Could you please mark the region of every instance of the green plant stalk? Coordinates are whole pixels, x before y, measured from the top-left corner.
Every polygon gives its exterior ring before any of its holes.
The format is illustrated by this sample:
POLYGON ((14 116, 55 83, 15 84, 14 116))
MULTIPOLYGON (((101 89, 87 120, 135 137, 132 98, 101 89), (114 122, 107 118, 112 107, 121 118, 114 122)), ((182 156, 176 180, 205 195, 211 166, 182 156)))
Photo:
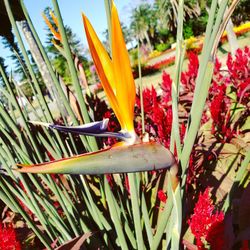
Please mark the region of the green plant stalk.
MULTIPOLYGON (((32 93, 35 95, 33 96, 37 96, 37 93, 32 83, 32 79, 30 77, 29 73, 25 67, 24 63, 20 57, 20 56, 17 51, 13 47, 13 51, 19 62, 25 75, 27 79, 27 81, 30 87, 31 87, 32 93)), ((46 118, 42 105, 40 101, 40 98, 37 98, 38 104, 42 113, 43 117, 45 117, 46 118)))
POLYGON ((112 0, 104 0, 106 13, 107 18, 107 22, 108 30, 109 38, 110 54, 111 52, 110 56, 112 57, 112 44, 111 29, 112 31, 111 24, 111 12, 112 4, 112 0))
MULTIPOLYGON (((60 181, 60 186, 62 190, 62 192, 65 196, 66 199, 65 202, 67 206, 71 206, 72 207, 72 211, 71 213, 73 217, 74 213, 77 218, 76 218, 79 222, 80 223, 80 227, 83 231, 85 233, 89 232, 90 230, 88 226, 87 226, 83 220, 81 215, 75 206, 70 197, 67 190, 66 189, 63 183, 61 182, 60 181)), ((75 198, 75 202, 77 202, 77 197, 73 197, 75 198)), ((75 196, 75 193, 73 193, 71 194, 75 196)))
POLYGON ((34 71, 30 62, 29 59, 28 55, 23 42, 14 18, 9 2, 9 0, 4 0, 4 2, 8 16, 12 26, 14 33, 16 37, 21 50, 25 61, 30 74, 36 88, 37 93, 39 97, 42 101, 42 103, 45 109, 48 116, 49 117, 51 116, 50 112, 43 97, 40 87, 35 75, 34 71))
POLYGON ((182 0, 180 2, 179 0, 178 11, 178 17, 177 38, 176 54, 175 65, 175 73, 174 80, 172 83, 172 109, 173 119, 172 123, 171 140, 170 145, 171 145, 170 149, 173 153, 174 151, 174 145, 176 145, 177 153, 179 157, 181 153, 181 147, 180 136, 179 127, 178 106, 179 92, 180 78, 183 60, 184 58, 182 46, 183 46, 183 11, 184 1, 182 0))
POLYGON ((115 205, 115 199, 110 189, 110 187, 108 182, 105 177, 104 180, 104 187, 107 200, 108 207, 109 207, 110 214, 112 214, 112 216, 111 218, 114 224, 116 233, 117 233, 118 239, 122 250, 128 250, 128 248, 122 227, 121 222, 118 215, 115 205))
POLYGON ((3 191, 9 199, 14 206, 15 206, 16 210, 18 210, 21 215, 25 220, 30 228, 34 231, 37 236, 41 241, 47 249, 52 250, 49 239, 39 230, 35 224, 23 210, 19 204, 16 201, 9 189, 4 185, 3 179, 0 175, 0 186, 3 191))
MULTIPOLYGON (((30 74, 36 88, 37 94, 38 99, 40 99, 42 104, 45 109, 47 119, 51 122, 53 121, 53 118, 47 104, 43 95, 40 88, 39 84, 37 80, 33 69, 28 57, 27 51, 26 51, 21 37, 12 13, 10 5, 8 0, 5 0, 5 6, 12 26, 19 45, 23 55, 30 74)), ((37 155, 40 162, 43 162, 42 157, 35 140, 33 139, 32 135, 29 130, 27 125, 25 121, 24 124, 26 131, 29 137, 37 155)), ((65 148, 58 132, 54 132, 58 140, 61 147, 67 156, 67 152, 65 148)), ((22 116, 22 111, 20 114, 21 118, 22 116)), ((43 110, 42 108, 41 106, 41 110, 43 110)))
POLYGON ((48 199, 43 199, 39 196, 37 195, 36 197, 37 199, 46 211, 48 213, 48 217, 54 219, 52 220, 55 224, 54 227, 60 232, 62 236, 65 241, 69 240, 72 238, 70 234, 68 233, 66 224, 63 221, 59 215, 58 217, 58 214, 54 207, 46 200, 48 199))
POLYGON ((139 82, 140 98, 141 114, 142 131, 142 135, 146 134, 145 133, 145 118, 144 109, 143 92, 143 86, 142 79, 141 68, 140 51, 139 39, 137 39, 137 45, 138 61, 138 66, 139 78, 139 82))
POLYGON ((53 158, 57 160, 61 158, 60 155, 60 153, 55 151, 54 149, 47 141, 40 132, 38 134, 38 138, 43 146, 45 147, 47 152, 49 152, 52 156, 53 158))
MULTIPOLYGON (((206 28, 205 36, 204 39, 203 48, 201 54, 200 61, 203 62, 207 56, 207 49, 204 49, 208 47, 208 44, 210 41, 211 36, 215 19, 216 15, 216 11, 218 2, 218 0, 213 0, 211 4, 211 7, 209 13, 209 17, 208 22, 206 28)), ((201 64, 200 68, 202 66, 201 64)))
MULTIPOLYGON (((40 176, 45 183, 50 187, 50 189, 54 191, 54 192, 57 196, 59 199, 61 205, 62 203, 61 197, 60 195, 56 188, 51 188, 51 186, 49 182, 47 182, 46 177, 47 176, 40 175, 40 176)), ((33 184, 39 189, 41 193, 43 193, 45 192, 40 189, 39 188, 39 184, 35 181, 33 176, 31 175, 29 175, 32 179, 33 184)), ((67 218, 69 218, 69 222, 71 218, 67 213, 67 210, 65 206, 62 205, 66 214, 67 218)), ((26 189, 28 188, 29 189, 26 183, 25 178, 24 180, 22 176, 20 178, 22 177, 22 181, 26 189)), ((36 202, 33 198, 32 200, 33 200, 32 204, 31 202, 29 208, 33 207, 33 203, 34 204, 36 204, 36 202)), ((39 216, 41 223, 44 219, 42 215, 42 217, 39 216)), ((37 217, 39 215, 41 215, 41 212, 38 213, 36 212, 37 217)), ((40 209, 38 205, 37 204, 36 208, 40 209)), ((29 200, 30 199, 26 199, 27 203, 29 200)), ((14 158, 12 161, 14 162, 14 158)), ((52 181, 54 185, 55 185, 53 181, 52 181)), ((47 177, 51 178, 50 176, 47 177)), ((71 226, 73 223, 72 221, 71 226)), ((32 209, 35 211, 34 209, 34 208, 32 209)), ((45 228, 47 227, 45 226, 44 226, 45 228)), ((29 161, 28 163, 30 163, 29 161)), ((31 195, 33 195, 32 193, 31 195)), ((30 195, 30 192, 29 193, 30 195)))
MULTIPOLYGON (((33 174, 28 174, 28 176, 31 180, 34 185, 37 189, 42 195, 46 196, 46 193, 40 183, 36 176, 32 175, 33 174)), ((10 162, 10 165, 13 166, 15 165, 15 159, 11 152, 6 144, 5 145, 3 141, 3 147, 1 149, 3 150, 0 152, 4 152, 4 155, 7 156, 10 162)), ((32 162, 28 159, 27 163, 31 163, 32 162)), ((17 175, 22 177, 22 175, 19 174, 17 175)), ((42 178, 43 178, 43 176, 39 176, 42 178)), ((25 179, 21 180, 24 181, 25 181, 25 179)), ((20 156, 17 157, 20 158, 20 156)))
MULTIPOLYGON (((201 58, 202 65, 199 69, 197 78, 192 107, 196 107, 194 106, 199 104, 199 99, 198 101, 199 94, 202 90, 203 89, 202 82, 206 71, 206 67, 210 59, 211 60, 215 60, 212 57, 213 54, 212 51, 215 39, 217 35, 224 15, 227 5, 228 0, 223 0, 220 5, 215 21, 215 23, 210 26, 210 22, 209 21, 208 32, 205 34, 209 33, 207 37, 204 38, 208 40, 208 41, 205 40, 203 47, 201 58)), ((212 9, 213 5, 210 9, 214 11, 214 13, 211 13, 211 17, 210 18, 214 20, 213 15, 214 17, 216 9, 212 9)), ((217 0, 213 0, 216 1, 217 3, 217 0)))
MULTIPOLYGON (((81 111, 83 116, 84 120, 85 123, 89 123, 90 121, 86 105, 84 100, 83 95, 75 67, 72 59, 72 55, 69 44, 67 39, 66 32, 64 28, 62 17, 59 8, 57 0, 52 0, 52 1, 54 8, 55 13, 58 19, 58 24, 61 36, 62 36, 62 42, 66 56, 66 57, 71 75, 74 88, 76 92, 77 98, 79 102, 81 111)), ((91 137, 86 137, 89 142, 92 151, 94 151, 98 150, 98 147, 95 138, 91 137)))
MULTIPOLYGON (((84 176, 81 175, 80 177, 82 181, 83 186, 87 196, 91 209, 93 217, 93 218, 97 224, 100 229, 100 230, 104 230, 104 227, 106 231, 108 231, 112 228, 111 227, 106 220, 101 214, 93 199, 86 181, 84 176)), ((107 238, 107 234, 105 232, 104 236, 104 240, 107 245, 108 243, 107 238)))
MULTIPOLYGON (((173 196, 169 195, 163 211, 161 214, 160 218, 160 222, 157 226, 157 230, 153 238, 152 246, 151 246, 150 250, 157 250, 162 238, 164 232, 170 217, 172 211, 173 205, 173 196)), ((168 182, 168 190, 172 190, 171 183, 172 182, 168 182)))
POLYGON ((131 246, 132 244, 133 249, 136 249, 136 241, 134 233, 131 229, 129 225, 128 217, 127 215, 127 211, 125 211, 124 206, 123 204, 121 195, 118 193, 120 204, 120 208, 118 205, 116 211, 118 211, 119 210, 121 215, 123 216, 125 221, 124 222, 124 228, 129 240, 130 240, 131 246))
MULTIPOLYGON (((202 114, 205 104, 208 93, 209 87, 211 82, 214 64, 211 60, 210 56, 211 54, 213 40, 215 37, 224 14, 223 9, 225 12, 226 6, 225 1, 221 3, 216 20, 214 27, 212 36, 210 38, 210 43, 207 48, 202 49, 206 49, 206 53, 203 58, 204 60, 200 63, 201 67, 199 69, 194 96, 189 118, 188 125, 188 129, 185 137, 185 141, 183 149, 180 160, 183 172, 183 176, 185 175, 188 162, 193 146, 199 127, 202 114)), ((183 180, 183 185, 185 182, 183 180)))
POLYGON ((75 221, 73 219, 73 215, 69 213, 69 210, 70 208, 66 206, 65 202, 63 198, 64 195, 62 191, 60 190, 52 179, 50 175, 46 175, 48 176, 48 180, 46 182, 49 186, 52 191, 53 189, 53 191, 57 198, 64 212, 75 235, 75 236, 79 236, 80 234, 79 230, 75 224, 75 221))
POLYGON ((188 165, 189 158, 192 151, 193 145, 199 128, 203 110, 205 105, 206 99, 210 85, 212 78, 214 66, 214 63, 210 61, 207 65, 207 70, 206 70, 203 82, 203 91, 200 92, 199 99, 199 105, 193 106, 192 104, 192 111, 190 117, 191 122, 189 123, 188 132, 185 138, 185 141, 183 149, 180 160, 182 168, 183 168, 183 182, 182 180, 183 185, 185 185, 186 177, 186 169, 188 165))
POLYGON ((166 226, 165 233, 166 231, 166 245, 165 243, 166 247, 165 245, 164 248, 169 249, 171 249, 171 244, 173 235, 173 231, 172 230, 174 226, 174 224, 176 217, 175 218, 176 214, 173 212, 172 212, 168 222, 166 226))
POLYGON ((142 207, 141 205, 142 209, 142 215, 145 223, 145 227, 146 231, 149 244, 150 248, 152 245, 153 239, 153 235, 151 226, 150 222, 149 215, 147 208, 144 192, 142 192, 141 199, 142 207))
POLYGON ((226 28, 228 22, 233 12, 237 6, 240 1, 241 0, 233 0, 231 3, 230 7, 228 9, 227 7, 227 12, 225 13, 223 23, 220 28, 220 30, 219 30, 215 39, 215 41, 213 45, 212 54, 213 57, 215 57, 215 53, 217 48, 220 41, 220 39, 223 33, 226 28))
MULTIPOLYGON (((9 115, 4 109, 1 104, 0 106, 0 130, 4 131, 2 132, 6 134, 7 134, 6 127, 5 129, 4 125, 8 124, 8 127, 10 127, 16 135, 23 151, 26 155, 28 153, 20 131, 17 126, 9 115)), ((17 144, 16 142, 15 140, 15 144, 17 144)), ((12 140, 14 139, 12 138, 11 138, 12 140)))
MULTIPOLYGON (((7 77, 1 65, 0 66, 0 72, 7 87, 9 91, 11 99, 10 99, 15 108, 18 112, 19 116, 20 116, 23 123, 24 128, 29 137, 33 136, 30 132, 30 130, 28 126, 26 121, 26 117, 24 117, 24 115, 16 99, 13 91, 7 79, 7 77)), ((49 135, 48 133, 45 134, 49 135)), ((47 137, 50 138, 50 137, 51 136, 47 137)))
MULTIPOLYGON (((14 152, 16 151, 17 154, 20 154, 21 158, 28 162, 30 161, 30 158, 29 157, 16 142, 9 134, 2 126, 0 126, 0 130, 4 135, 10 142, 14 147, 14 152)), ((7 146, 3 140, 2 139, 0 140, 4 143, 2 144, 7 146)))
POLYGON ((136 237, 137 245, 137 249, 144 249, 144 244, 143 240, 141 223, 140 208, 139 200, 138 191, 136 184, 136 178, 135 174, 132 173, 128 173, 129 184, 130 188, 131 197, 132 209, 133 218, 134 222, 136 237))
MULTIPOLYGON (((46 107, 46 111, 49 116, 51 115, 44 99, 37 80, 35 74, 29 61, 28 55, 26 51, 21 37, 16 24, 10 5, 8 0, 4 0, 4 2, 8 16, 15 34, 22 52, 28 68, 31 75, 33 81, 39 92, 38 93, 41 98, 43 102, 44 107, 46 107)), ((30 132, 25 131, 30 134, 29 135, 30 140, 33 146, 39 161, 42 161, 42 157, 37 145, 33 137, 30 132)))
MULTIPOLYGON (((40 207, 36 201, 34 197, 34 193, 33 192, 30 188, 28 184, 27 177, 20 174, 19 173, 19 177, 24 187, 27 192, 27 195, 25 194, 26 199, 29 203, 31 208, 32 206, 33 210, 36 214, 42 223, 46 224, 45 222, 46 220, 40 208, 40 207)), ((15 163, 13 157, 12 159, 11 155, 9 151, 8 156, 10 156, 10 160, 13 165, 15 163)), ((12 189, 12 192, 15 192, 15 189, 12 189)), ((10 190, 12 187, 13 186, 9 186, 10 190)), ((33 179, 34 182, 37 180, 33 179)), ((31 176, 30 174, 29 176, 31 176)), ((43 191, 42 192, 43 194, 43 191)))
POLYGON ((10 115, 15 123, 17 123, 17 118, 13 109, 13 106, 10 99, 8 99, 8 106, 10 114, 10 115))
MULTIPOLYGON (((47 151, 50 152, 55 159, 57 159, 61 158, 62 154, 61 150, 59 149, 58 145, 54 139, 49 133, 47 128, 42 127, 44 133, 52 146, 48 146, 50 149, 47 151)), ((33 113, 37 120, 40 120, 40 118, 37 112, 33 106, 26 97, 20 88, 16 85, 15 85, 18 92, 19 90, 23 98, 25 98, 26 102, 28 103, 29 107, 33 113)), ((42 134, 41 135, 38 131, 38 138, 42 141, 42 145, 49 145, 49 144, 42 134)), ((26 120, 29 120, 29 117, 27 113, 27 117, 26 120)))
POLYGON ((16 177, 8 166, 8 164, 7 164, 5 159, 4 158, 5 152, 3 148, 4 147, 0 147, 0 161, 2 165, 1 168, 5 169, 8 175, 15 181, 17 181, 17 178, 16 177))
MULTIPOLYGON (((37 179, 37 176, 31 175, 33 174, 28 174, 28 176, 31 180, 34 185, 41 194, 47 197, 49 197, 46 194, 45 189, 44 191, 42 184, 41 186, 40 180, 37 179)), ((15 165, 15 160, 9 149, 7 145, 4 144, 4 141, 3 144, 4 145, 2 149, 4 150, 5 147, 5 154, 3 155, 7 155, 8 159, 9 157, 10 165, 15 165)), ((44 175, 40 175, 41 179, 44 181, 45 176, 44 175)), ((27 163, 31 164, 31 159, 30 161, 28 158, 27 163)), ((15 148, 17 147, 14 144, 15 148)), ((24 181, 25 181, 25 179, 21 180, 24 181)), ((20 176, 20 174, 17 175, 20 176)), ((19 157, 20 159, 20 156, 19 157)), ((21 176, 22 178, 22 175, 21 176)))
MULTIPOLYGON (((72 121, 75 126, 79 124, 71 107, 70 106, 69 102, 63 91, 59 81, 53 69, 47 54, 44 49, 34 26, 30 18, 27 10, 23 2, 23 0, 20 1, 20 2, 27 21, 36 41, 40 51, 43 57, 54 83, 57 90, 63 103, 63 104, 72 120, 72 121)), ((88 151, 91 151, 91 148, 90 148, 86 139, 84 136, 80 136, 81 139, 85 147, 88 151)))
POLYGON ((9 198, 1 189, 0 191, 0 200, 2 200, 8 207, 9 208, 15 213, 19 212, 18 211, 9 198))
MULTIPOLYGON (((28 120, 28 107, 27 109, 26 105, 23 104, 22 97, 23 97, 19 90, 13 82, 12 80, 12 82, 15 86, 16 93, 17 93, 16 97, 20 100, 21 100, 22 105, 21 103, 20 107, 21 105, 23 109, 22 110, 23 114, 25 118, 25 120, 28 120)), ((16 124, 18 123, 16 118, 15 122, 16 124)))
MULTIPOLYGON (((179 184, 175 191, 174 192, 171 186, 171 188, 168 192, 168 194, 172 196, 173 204, 172 217, 173 215, 174 220, 173 227, 171 231, 171 249, 174 250, 179 250, 180 246, 180 242, 182 221, 182 202, 180 189, 180 185, 179 184)), ((168 175, 169 177, 169 182, 171 183, 170 175, 168 175)))
MULTIPOLYGON (((54 239, 56 237, 51 234, 50 225, 48 225, 48 218, 45 217, 43 213, 41 213, 41 211, 39 207, 37 210, 38 205, 39 206, 35 198, 30 198, 30 193, 28 190, 28 195, 26 195, 22 190, 22 193, 23 199, 18 192, 15 187, 14 187, 6 180, 4 180, 6 185, 12 193, 13 194, 19 199, 36 215, 42 226, 44 228, 51 240, 52 242, 54 239), (39 210, 40 210, 40 212, 38 212, 39 210)), ((24 185, 26 190, 27 185, 26 184, 27 182, 20 178, 21 180, 24 185)), ((32 195, 33 197, 33 192, 32 195)), ((28 188, 29 190, 29 187, 28 188)), ((19 190, 20 192, 20 189, 19 190)))
MULTIPOLYGON (((14 149, 21 157, 21 158, 27 162, 30 162, 30 158, 29 157, 16 142, 8 133, 2 126, 0 126, 0 130, 6 137, 14 147, 14 149)), ((3 143, 4 144, 5 144, 4 140, 3 143)), ((6 146, 7 148, 7 145, 6 146)))

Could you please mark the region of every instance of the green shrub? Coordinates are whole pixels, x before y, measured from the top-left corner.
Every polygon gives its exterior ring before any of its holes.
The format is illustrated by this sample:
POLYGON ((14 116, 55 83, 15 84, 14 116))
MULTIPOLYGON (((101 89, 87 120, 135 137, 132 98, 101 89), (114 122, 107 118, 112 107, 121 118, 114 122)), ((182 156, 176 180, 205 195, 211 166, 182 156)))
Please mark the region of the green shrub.
POLYGON ((157 51, 161 52, 166 50, 170 48, 170 44, 160 43, 162 44, 156 44, 155 48, 156 48, 157 51))

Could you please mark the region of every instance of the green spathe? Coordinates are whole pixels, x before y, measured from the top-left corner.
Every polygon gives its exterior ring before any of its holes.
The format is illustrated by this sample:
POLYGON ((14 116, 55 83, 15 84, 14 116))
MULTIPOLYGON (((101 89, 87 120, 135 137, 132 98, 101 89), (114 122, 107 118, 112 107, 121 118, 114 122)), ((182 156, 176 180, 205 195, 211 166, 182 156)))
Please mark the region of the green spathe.
POLYGON ((24 167, 18 172, 39 173, 49 173, 72 174, 96 174, 119 173, 123 173, 145 171, 169 168, 175 164, 175 160, 171 152, 160 144, 156 142, 150 142, 146 143, 140 143, 128 146, 119 146, 97 151, 98 152, 84 154, 73 157, 47 163, 38 164, 29 166, 20 165, 24 167))

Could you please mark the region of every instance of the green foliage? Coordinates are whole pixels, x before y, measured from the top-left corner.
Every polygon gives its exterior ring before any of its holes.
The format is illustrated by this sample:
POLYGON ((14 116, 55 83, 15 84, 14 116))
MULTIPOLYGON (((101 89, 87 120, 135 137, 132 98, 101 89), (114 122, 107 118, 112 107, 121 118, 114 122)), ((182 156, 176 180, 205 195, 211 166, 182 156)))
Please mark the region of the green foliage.
POLYGON ((187 24, 188 25, 184 25, 183 34, 184 38, 187 39, 193 36, 192 26, 191 28, 191 26, 187 24))
POLYGON ((170 48, 172 46, 170 44, 162 43, 160 44, 156 44, 155 46, 157 51, 162 52, 170 48))
POLYGON ((235 25, 239 25, 245 22, 250 20, 250 0, 241 0, 237 6, 233 14, 232 13, 232 18, 233 22, 235 25))

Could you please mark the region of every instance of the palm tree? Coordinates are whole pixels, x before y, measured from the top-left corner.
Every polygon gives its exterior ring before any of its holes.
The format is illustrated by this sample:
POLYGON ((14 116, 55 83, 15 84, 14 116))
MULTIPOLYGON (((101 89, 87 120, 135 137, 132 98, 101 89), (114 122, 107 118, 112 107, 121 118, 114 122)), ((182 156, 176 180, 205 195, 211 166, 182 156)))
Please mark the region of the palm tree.
MULTIPOLYGON (((177 24, 177 18, 178 12, 177 14, 178 4, 178 0, 155 0, 155 4, 154 4, 158 21, 157 26, 158 30, 168 30, 172 31, 176 30, 177 24)), ((191 1, 188 0, 184 1, 184 20, 186 21, 191 18, 197 17, 199 16, 201 12, 198 1, 191 1)))
POLYGON ((145 40, 151 52, 153 49, 153 47, 150 39, 150 35, 152 38, 154 35, 155 18, 154 11, 151 5, 147 3, 143 3, 140 5, 132 11, 131 21, 131 25, 130 25, 132 32, 133 30, 134 35, 136 35, 141 43, 145 42, 143 41, 145 40))

